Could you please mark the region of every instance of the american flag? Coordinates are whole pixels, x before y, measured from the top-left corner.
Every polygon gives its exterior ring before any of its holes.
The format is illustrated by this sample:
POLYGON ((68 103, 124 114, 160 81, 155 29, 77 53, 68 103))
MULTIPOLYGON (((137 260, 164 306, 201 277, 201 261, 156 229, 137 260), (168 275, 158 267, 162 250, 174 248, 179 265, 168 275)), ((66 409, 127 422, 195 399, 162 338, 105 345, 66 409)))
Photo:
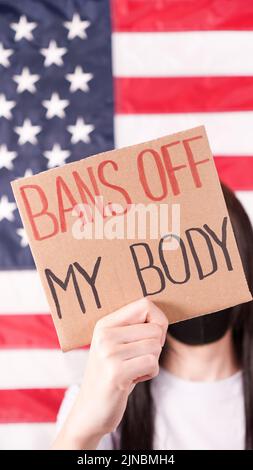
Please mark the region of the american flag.
POLYGON ((45 298, 41 288, 10 187, 10 181, 14 178, 39 172, 98 152, 147 140, 202 124, 206 126, 220 178, 235 190, 253 221, 253 2, 249 0, 114 0, 30 0, 23 2, 12 0, 0 0, 0 356, 0 449, 25 448, 31 449, 48 448, 53 435, 55 418, 66 387, 80 378, 87 352, 79 350, 63 354, 60 350, 45 298))

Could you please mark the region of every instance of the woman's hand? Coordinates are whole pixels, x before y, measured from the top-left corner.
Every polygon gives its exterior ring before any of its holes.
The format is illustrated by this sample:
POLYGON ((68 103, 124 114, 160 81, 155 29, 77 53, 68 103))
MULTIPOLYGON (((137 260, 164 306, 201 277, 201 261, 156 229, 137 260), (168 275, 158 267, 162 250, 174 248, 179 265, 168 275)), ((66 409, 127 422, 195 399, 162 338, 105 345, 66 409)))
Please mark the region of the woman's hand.
POLYGON ((147 299, 143 298, 107 315, 98 321, 95 327, 84 377, 79 394, 69 415, 63 427, 54 444, 53 449, 95 449, 103 435, 115 430, 122 418, 127 404, 127 400, 136 383, 153 378, 159 371, 158 359, 165 341, 168 325, 168 320, 160 309, 147 299))

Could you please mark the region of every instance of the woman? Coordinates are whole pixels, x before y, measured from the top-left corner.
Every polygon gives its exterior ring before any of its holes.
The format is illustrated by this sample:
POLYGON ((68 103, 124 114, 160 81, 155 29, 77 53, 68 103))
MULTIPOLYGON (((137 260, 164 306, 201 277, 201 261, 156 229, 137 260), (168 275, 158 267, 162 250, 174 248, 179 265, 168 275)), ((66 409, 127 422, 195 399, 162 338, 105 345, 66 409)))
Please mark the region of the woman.
MULTIPOLYGON (((146 299, 141 299, 101 319, 95 328, 84 378, 80 387, 71 388, 67 393, 59 414, 60 431, 53 445, 54 449, 170 449, 253 449, 253 302, 169 326, 164 314, 152 303, 146 299)), ((247 215, 240 203, 231 191, 223 185, 222 187, 250 290, 253 292, 253 231, 247 215)))

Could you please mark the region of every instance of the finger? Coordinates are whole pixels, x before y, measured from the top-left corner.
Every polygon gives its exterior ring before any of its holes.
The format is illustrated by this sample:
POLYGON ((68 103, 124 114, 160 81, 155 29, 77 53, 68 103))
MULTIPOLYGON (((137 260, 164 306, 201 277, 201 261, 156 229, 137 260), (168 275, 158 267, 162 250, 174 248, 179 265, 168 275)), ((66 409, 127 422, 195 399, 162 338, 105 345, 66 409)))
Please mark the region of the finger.
POLYGON ((139 323, 143 323, 146 321, 147 313, 147 304, 144 298, 142 298, 129 304, 105 316, 98 321, 97 324, 108 327, 120 326, 134 324, 139 323))
POLYGON ((162 337, 161 344, 163 345, 165 341, 168 327, 168 320, 164 314, 156 305, 146 298, 142 298, 125 306, 118 310, 112 313, 107 315, 99 320, 97 324, 99 329, 100 326, 108 327, 129 325, 132 324, 148 322, 152 323, 156 323, 161 326, 162 330, 162 337))
POLYGON ((133 383, 135 383, 141 378, 147 377, 147 380, 153 378, 158 374, 159 370, 159 366, 158 359, 152 354, 148 354, 143 356, 139 356, 122 362, 122 366, 121 370, 119 374, 120 383, 124 386, 128 386, 133 383))
POLYGON ((150 379, 151 378, 147 375, 145 375, 145 376, 137 378, 137 379, 133 381, 133 384, 136 385, 138 383, 143 382, 150 379))
POLYGON ((146 321, 152 323, 154 323, 158 325, 162 328, 162 340, 161 342, 162 346, 164 345, 166 338, 169 323, 167 318, 165 314, 152 302, 151 302, 147 299, 146 299, 149 305, 147 308, 148 308, 147 318, 146 321))
POLYGON ((151 339, 146 340, 137 341, 130 343, 119 345, 116 352, 117 356, 122 360, 128 360, 136 357, 143 356, 150 354, 155 355, 158 360, 162 348, 159 340, 151 339))
POLYGON ((138 324, 116 327, 111 330, 111 335, 115 344, 124 343, 129 343, 146 339, 157 339, 161 342, 163 332, 161 326, 154 323, 141 323, 143 324, 138 324))

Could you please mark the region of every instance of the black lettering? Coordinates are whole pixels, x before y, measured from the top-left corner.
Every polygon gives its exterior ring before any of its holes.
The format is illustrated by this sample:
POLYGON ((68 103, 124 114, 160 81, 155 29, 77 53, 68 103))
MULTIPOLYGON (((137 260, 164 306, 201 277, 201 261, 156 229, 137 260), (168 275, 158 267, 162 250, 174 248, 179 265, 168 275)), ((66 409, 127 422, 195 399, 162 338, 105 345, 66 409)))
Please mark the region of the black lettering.
POLYGON ((72 264, 70 264, 66 276, 65 281, 63 281, 56 276, 49 268, 45 269, 45 273, 51 293, 55 303, 57 314, 60 319, 62 318, 61 310, 59 300, 56 291, 54 282, 59 286, 66 292, 71 276, 72 278, 75 291, 82 313, 85 313, 85 307, 76 278, 74 270, 72 264))
POLYGON ((220 240, 213 230, 206 224, 204 224, 204 228, 218 245, 222 249, 226 263, 228 270, 232 272, 233 268, 230 256, 226 245, 227 241, 227 228, 228 218, 227 216, 223 218, 222 229, 222 239, 220 240))
MULTIPOLYGON (((166 235, 162 237, 159 243, 159 254, 161 262, 163 266, 164 271, 168 279, 174 284, 183 284, 187 282, 190 278, 190 270, 189 263, 185 246, 183 241, 181 238, 174 234, 166 234, 166 235), (171 237, 175 238, 179 243, 179 247, 180 246, 183 259, 185 268, 185 277, 184 279, 179 281, 172 278, 172 277, 168 268, 168 266, 165 260, 163 252, 163 243, 166 238, 171 238, 171 237)), ((165 250, 168 251, 170 250, 165 250)))
POLYGON ((191 228, 185 231, 186 235, 186 236, 196 265, 200 281, 217 271, 217 262, 212 244, 208 235, 200 228, 191 228), (193 242, 191 233, 189 232, 194 232, 194 231, 198 233, 202 236, 203 236, 206 242, 211 260, 212 264, 212 269, 209 273, 204 274, 198 255, 193 242))
POLYGON ((135 267, 137 274, 142 290, 144 296, 153 295, 157 294, 163 291, 165 287, 165 279, 163 274, 160 268, 154 264, 153 256, 149 246, 147 243, 135 243, 137 244, 130 245, 130 248, 135 267), (148 292, 144 281, 141 272, 147 270, 147 269, 151 269, 155 270, 158 274, 160 280, 161 286, 159 290, 152 292, 148 292), (136 253, 135 248, 139 246, 143 247, 146 251, 148 258, 148 263, 145 267, 140 267, 136 253))
POLYGON ((95 284, 99 268, 101 261, 101 257, 98 257, 94 267, 93 272, 91 276, 88 274, 86 270, 85 271, 77 261, 73 263, 75 267, 85 279, 91 287, 95 300, 97 308, 101 308, 101 305, 98 293, 95 284))

